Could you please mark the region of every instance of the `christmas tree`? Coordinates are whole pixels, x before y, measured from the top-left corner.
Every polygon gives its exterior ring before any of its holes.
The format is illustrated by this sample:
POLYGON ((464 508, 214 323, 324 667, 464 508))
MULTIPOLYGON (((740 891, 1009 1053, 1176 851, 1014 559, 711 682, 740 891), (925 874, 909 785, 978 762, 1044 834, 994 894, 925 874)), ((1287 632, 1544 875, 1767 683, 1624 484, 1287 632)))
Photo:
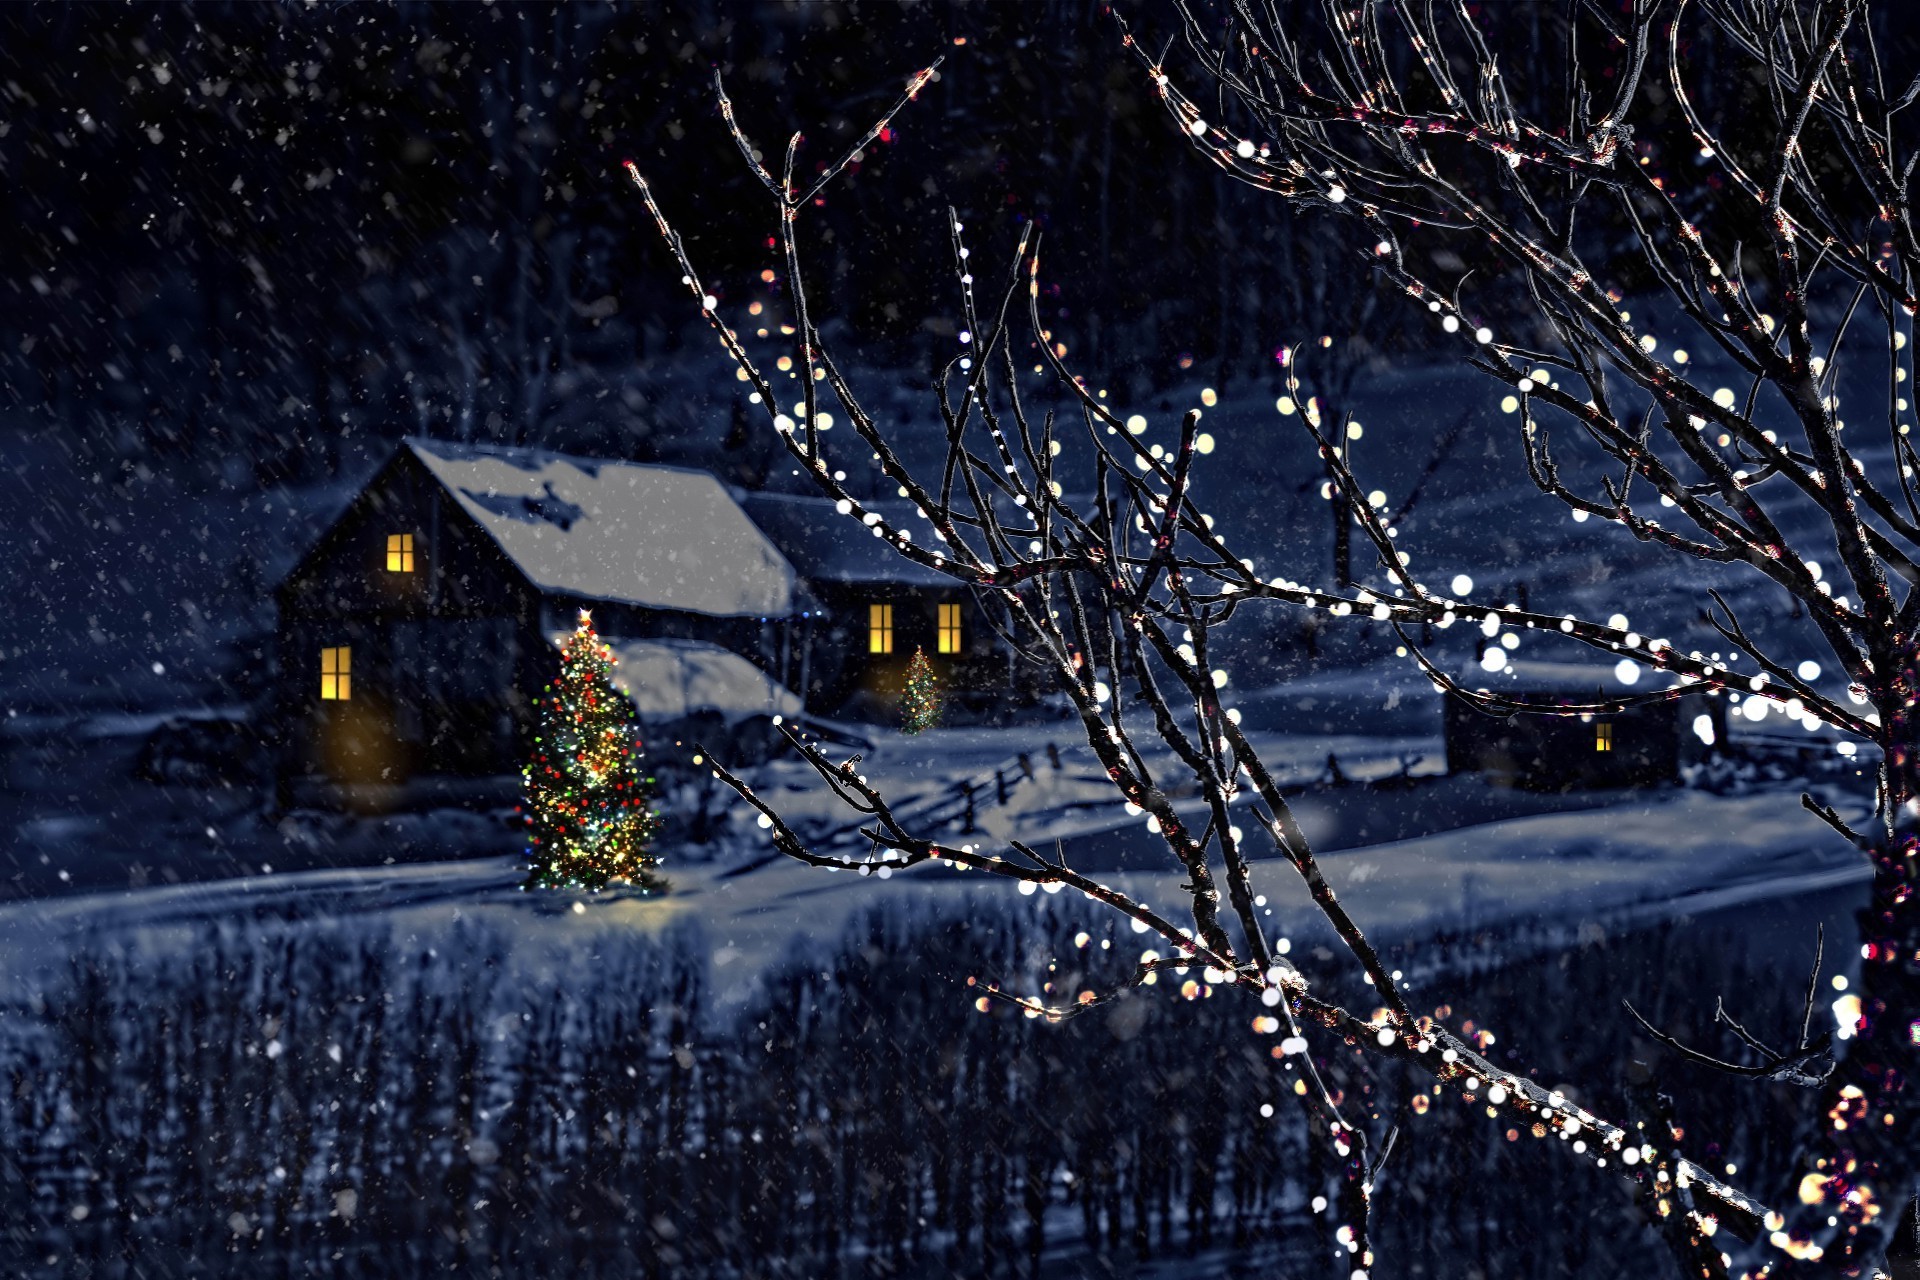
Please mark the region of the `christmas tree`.
POLYGON ((937 679, 923 649, 917 648, 907 670, 902 701, 903 726, 906 733, 915 734, 936 726, 940 714, 940 697, 937 679))
POLYGON ((562 648, 560 675, 537 704, 536 733, 523 775, 529 865, 528 887, 601 889, 611 882, 629 883, 649 892, 664 892, 669 885, 657 872, 658 858, 648 850, 660 823, 648 806, 647 777, 642 776, 642 749, 629 700, 610 683, 613 655, 593 630, 589 611, 581 610, 578 628, 562 648))

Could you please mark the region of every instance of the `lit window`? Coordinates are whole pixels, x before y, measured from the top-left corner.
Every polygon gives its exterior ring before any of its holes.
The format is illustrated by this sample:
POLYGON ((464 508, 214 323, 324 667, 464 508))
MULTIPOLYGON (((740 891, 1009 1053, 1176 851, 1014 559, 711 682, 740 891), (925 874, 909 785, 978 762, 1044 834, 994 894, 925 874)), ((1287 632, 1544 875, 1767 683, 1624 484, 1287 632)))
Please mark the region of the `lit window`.
POLYGON ((347 646, 321 648, 321 700, 351 700, 351 649, 347 646))
POLYGON ((937 651, 942 654, 959 654, 962 650, 961 606, 957 603, 943 603, 938 606, 938 626, 937 651))
POLYGON ((892 654, 894 646, 893 617, 893 605, 875 604, 869 607, 869 652, 873 654, 892 654))
POLYGON ((388 534, 386 553, 386 571, 398 573, 412 573, 414 569, 414 535, 410 533, 388 534))
POLYGON ((1613 750, 1614 745, 1613 724, 1602 722, 1596 725, 1595 751, 1600 752, 1609 752, 1613 750))

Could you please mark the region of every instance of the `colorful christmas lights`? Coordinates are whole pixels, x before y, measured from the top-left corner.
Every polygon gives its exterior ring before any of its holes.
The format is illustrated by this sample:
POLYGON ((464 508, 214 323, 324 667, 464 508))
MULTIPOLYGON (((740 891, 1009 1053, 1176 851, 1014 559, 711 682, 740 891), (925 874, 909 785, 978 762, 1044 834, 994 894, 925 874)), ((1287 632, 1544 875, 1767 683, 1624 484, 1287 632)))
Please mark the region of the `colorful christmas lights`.
POLYGON ((589 611, 581 610, 578 629, 563 645, 561 674, 538 702, 535 735, 522 775, 528 840, 528 887, 601 889, 610 883, 628 883, 652 894, 666 891, 668 883, 657 871, 658 858, 648 849, 659 828, 659 818, 648 807, 647 787, 653 780, 642 775, 643 752, 629 701, 610 682, 614 656, 593 630, 589 611))
POLYGON ((941 700, 937 679, 923 649, 917 648, 907 670, 902 700, 903 729, 910 734, 916 734, 934 727, 938 722, 941 709, 941 700))

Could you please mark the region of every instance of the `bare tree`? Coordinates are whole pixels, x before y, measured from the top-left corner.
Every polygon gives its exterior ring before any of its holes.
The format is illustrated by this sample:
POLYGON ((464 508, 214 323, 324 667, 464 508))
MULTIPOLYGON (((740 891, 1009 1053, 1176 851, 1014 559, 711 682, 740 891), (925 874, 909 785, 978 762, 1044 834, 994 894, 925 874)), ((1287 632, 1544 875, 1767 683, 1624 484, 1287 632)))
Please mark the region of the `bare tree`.
MULTIPOLYGON (((1377 1121, 1343 1108, 1322 1080, 1306 1034, 1404 1064, 1557 1141, 1567 1156, 1623 1172, 1693 1273, 1725 1274, 1712 1234, 1720 1223, 1746 1238, 1772 1218, 1766 1206, 1680 1154, 1677 1129, 1655 1140, 1644 1128, 1606 1118, 1493 1063, 1408 1002, 1408 984, 1391 970, 1333 892, 1270 770, 1224 699, 1227 673, 1209 660, 1213 634, 1249 603, 1271 601, 1396 624, 1452 622, 1489 611, 1436 596, 1409 574, 1382 517, 1360 501, 1354 515, 1396 584, 1392 589, 1324 589, 1262 575, 1195 504, 1188 489, 1196 464, 1211 448, 1198 409, 1183 415, 1171 450, 1134 433, 1067 366, 1040 319, 1039 236, 1028 226, 991 291, 954 215, 948 226, 960 296, 962 354, 940 371, 933 388, 948 445, 937 474, 912 472, 822 339, 802 266, 798 218, 931 78, 938 64, 913 76, 900 100, 854 145, 808 180, 800 177, 798 133, 772 168, 735 120, 733 105, 716 81, 721 109, 743 158, 772 198, 793 316, 790 370, 771 375, 751 357, 639 169, 627 166, 689 290, 790 456, 819 489, 901 555, 975 590, 1024 659, 1052 672, 1119 795, 1159 836, 1185 878, 1190 924, 1178 921, 1054 857, 1013 841, 1001 855, 915 830, 851 759, 838 763, 809 735, 789 729, 789 741, 841 800, 866 817, 867 857, 817 852, 743 778, 718 765, 714 773, 756 810, 778 851, 804 863, 867 873, 936 861, 1018 882, 1073 888, 1159 936, 1170 954, 1143 957, 1135 981, 1166 968, 1202 966, 1209 980, 1241 989, 1284 1026, 1284 1070, 1299 1072, 1303 1101, 1344 1167, 1346 1192, 1336 1218, 1359 1277, 1374 1265, 1368 1234, 1370 1196, 1397 1132, 1386 1106, 1377 1121), (1262 934, 1242 817, 1247 813, 1338 936, 1385 1008, 1369 1019, 1326 999, 1262 934), (867 505, 841 478, 848 462, 872 462, 912 505, 925 526, 903 527, 867 505), (1040 411, 1021 387, 1027 361, 1037 361, 1065 409, 1040 411), (859 445, 824 435, 822 401, 837 401, 859 445), (1072 502, 1058 476, 1077 460, 1094 497, 1072 502), (1172 804, 1176 780, 1205 806, 1192 821, 1172 804), (1016 337, 1023 293, 1029 335, 1016 337)), ((1551 625, 1694 677, 1711 678, 1714 666, 1603 627, 1498 609, 1509 625, 1551 625)), ((1093 991, 1064 1008, 991 988, 984 993, 1056 1019, 1102 1002, 1093 991)), ((1321 440, 1342 494, 1360 493, 1341 455, 1321 440)))
MULTIPOLYGON (((1754 658, 1758 674, 1579 619, 1511 616, 1723 693, 1773 699, 1880 748, 1876 822, 1864 833, 1807 799, 1874 867, 1871 906, 1861 915, 1862 1019, 1830 1090, 1812 1207, 1771 1239, 1797 1264, 1855 1268, 1874 1256, 1915 1186, 1913 1081, 1920 1066, 1920 902, 1915 899, 1920 783, 1915 702, 1920 680, 1920 519, 1907 395, 1920 266, 1909 188, 1917 152, 1895 129, 1920 87, 1888 82, 1882 53, 1901 17, 1860 0, 1640 0, 1617 6, 1582 0, 1551 20, 1564 48, 1489 21, 1466 4, 1226 2, 1211 10, 1183 3, 1184 34, 1216 114, 1179 88, 1166 62, 1125 34, 1181 130, 1219 167, 1291 204, 1335 211, 1360 232, 1356 247, 1439 328, 1436 338, 1519 397, 1519 454, 1542 492, 1686 558, 1744 566, 1810 619, 1850 688, 1844 699, 1759 642, 1717 592, 1706 618, 1727 643, 1754 658), (1663 361, 1647 315, 1636 326, 1621 301, 1650 293, 1738 381, 1716 389, 1682 350, 1663 361), (1564 480, 1549 437, 1616 477, 1586 486, 1564 480), (1838 375, 1858 365, 1868 394, 1851 433, 1839 412, 1838 375), (1434 269, 1437 248, 1486 268, 1472 295, 1434 269), (1516 87, 1508 72, 1545 65, 1549 73, 1516 87), (1845 575, 1830 584, 1818 563, 1836 559, 1845 575), (1500 47, 1502 36, 1527 40, 1531 56, 1500 47)), ((1410 605, 1391 608, 1398 623, 1440 604, 1375 536, 1410 605)), ((1429 662, 1435 680, 1493 710, 1524 709, 1455 684, 1429 662)), ((1342 488, 1362 523, 1378 526, 1350 484, 1342 488)))

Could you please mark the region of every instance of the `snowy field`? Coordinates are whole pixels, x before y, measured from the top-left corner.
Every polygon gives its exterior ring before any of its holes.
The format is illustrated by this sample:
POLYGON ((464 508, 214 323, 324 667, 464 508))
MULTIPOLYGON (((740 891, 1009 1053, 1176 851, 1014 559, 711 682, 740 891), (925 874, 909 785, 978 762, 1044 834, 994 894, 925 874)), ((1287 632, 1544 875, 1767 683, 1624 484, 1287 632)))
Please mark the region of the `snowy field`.
MULTIPOLYGON (((106 817, 33 818, 15 828, 15 862, 67 891, 0 904, 0 957, 15 980, 57 968, 66 942, 127 931, 163 948, 167 935, 224 920, 275 919, 335 927, 345 919, 424 938, 464 920, 486 920, 534 951, 606 930, 659 934, 678 921, 698 926, 722 1002, 746 1000, 758 975, 797 949, 838 939, 855 916, 889 902, 947 912, 1021 913, 1038 905, 1010 883, 932 863, 882 880, 809 868, 774 855, 742 819, 714 847, 663 851, 675 892, 658 901, 613 894, 592 897, 521 893, 510 822, 455 810, 362 819, 298 814, 272 825, 242 807, 227 815, 228 838, 194 829, 193 789, 137 786, 174 795, 170 829, 152 817, 130 832, 106 817), (126 888, 128 867, 113 865, 120 844, 142 850, 148 884, 126 888), (151 847, 157 831, 177 842, 173 859, 151 847), (490 843, 498 855, 457 856, 490 843)), ((1617 929, 1659 917, 1698 914, 1761 900, 1864 885, 1868 868, 1800 804, 1798 788, 1778 784, 1728 795, 1685 789, 1552 796, 1497 787, 1473 775, 1446 777, 1435 738, 1258 734, 1256 740, 1288 789, 1332 883, 1361 925, 1383 944, 1416 944, 1421 937, 1479 931, 1617 929), (1327 755, 1338 757, 1342 783, 1329 781, 1327 755)), ((1008 837, 1059 848, 1071 863, 1183 920, 1182 878, 1140 819, 1118 820, 1090 754, 1067 743, 1056 725, 1057 769, 1044 744, 1018 763, 1033 729, 941 730, 913 739, 878 731, 861 767, 930 832, 990 849, 1008 837), (976 796, 971 833, 963 798, 968 783, 976 796)), ((756 787, 822 846, 858 854, 850 816, 793 760, 762 767, 756 787)), ((1254 875, 1274 934, 1319 946, 1327 940, 1294 873, 1267 856, 1254 875)), ((1823 792, 1853 821, 1865 814, 1858 798, 1830 787, 1823 792)))

